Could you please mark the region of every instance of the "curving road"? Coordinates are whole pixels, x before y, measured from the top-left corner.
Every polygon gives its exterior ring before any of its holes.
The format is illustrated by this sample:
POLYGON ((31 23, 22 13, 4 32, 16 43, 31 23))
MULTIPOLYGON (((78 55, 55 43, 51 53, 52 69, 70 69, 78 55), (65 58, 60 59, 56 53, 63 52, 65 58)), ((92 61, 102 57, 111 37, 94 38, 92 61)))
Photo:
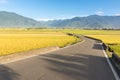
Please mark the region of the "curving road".
POLYGON ((85 41, 81 43, 76 44, 69 47, 64 48, 56 51, 45 54, 30 58, 14 62, 3 65, 0 65, 0 80, 115 80, 115 78, 107 62, 103 52, 101 46, 97 41, 83 37, 85 41))

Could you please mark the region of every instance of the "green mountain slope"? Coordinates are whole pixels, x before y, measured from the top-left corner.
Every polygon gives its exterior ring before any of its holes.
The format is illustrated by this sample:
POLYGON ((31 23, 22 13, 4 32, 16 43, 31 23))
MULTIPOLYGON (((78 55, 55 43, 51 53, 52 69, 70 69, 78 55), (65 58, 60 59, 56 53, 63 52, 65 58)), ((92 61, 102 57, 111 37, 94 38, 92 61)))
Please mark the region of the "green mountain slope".
POLYGON ((41 26, 40 22, 37 21, 30 18, 24 17, 15 13, 8 12, 4 11, 0 11, 0 27, 25 27, 29 28, 36 27, 41 27, 41 26))
POLYGON ((65 28, 111 28, 120 29, 120 16, 105 16, 91 15, 92 16, 82 17, 75 17, 71 19, 62 20, 58 20, 50 21, 46 22, 47 25, 53 27, 57 27, 62 28, 60 27, 65 28))
POLYGON ((15 28, 13 27, 18 28, 20 27, 25 28, 36 28, 49 27, 64 28, 84 28, 95 29, 106 28, 110 29, 108 28, 120 29, 120 16, 103 16, 93 15, 85 17, 75 17, 71 19, 60 20, 56 20, 44 22, 42 21, 40 22, 33 19, 22 16, 15 13, 3 11, 0 11, 0 27, 2 28, 6 27, 11 28, 15 28))

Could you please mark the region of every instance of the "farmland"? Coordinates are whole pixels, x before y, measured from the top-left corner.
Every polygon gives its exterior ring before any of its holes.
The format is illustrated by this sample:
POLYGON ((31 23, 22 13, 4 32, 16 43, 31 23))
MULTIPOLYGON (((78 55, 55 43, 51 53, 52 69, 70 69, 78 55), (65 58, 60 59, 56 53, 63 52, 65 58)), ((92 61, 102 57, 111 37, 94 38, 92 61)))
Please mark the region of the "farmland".
POLYGON ((120 30, 89 30, 75 29, 59 29, 55 31, 58 31, 66 33, 71 33, 85 35, 120 35, 120 30))
POLYGON ((87 36, 99 39, 101 40, 110 46, 111 50, 112 48, 120 57, 120 35, 87 35, 87 36))
POLYGON ((73 29, 62 29, 64 30, 60 29, 59 31, 67 33, 72 33, 77 34, 84 35, 95 38, 102 40, 103 42, 107 44, 120 56, 120 30, 87 30, 73 29))
POLYGON ((85 35, 99 39, 100 39, 111 47, 120 57, 120 30, 88 30, 72 29, 26 29, 22 28, 18 29, 17 28, 15 29, 0 29, 0 43, 1 41, 0 48, 0 55, 5 55, 14 53, 18 52, 31 50, 34 49, 47 47, 56 46, 63 47, 69 44, 75 43, 76 42, 80 40, 81 39, 79 39, 75 37, 66 35, 65 33, 72 33, 76 34, 85 35), (113 45, 109 45, 110 44, 115 44, 113 45))
POLYGON ((69 44, 75 43, 76 42, 80 40, 80 39, 77 38, 72 36, 69 36, 63 33, 59 32, 52 31, 51 29, 49 30, 50 29, 40 30, 36 29, 38 30, 31 29, 33 30, 19 29, 1 29, 0 32, 0 56, 11 54, 18 52, 26 51, 35 49, 48 47, 55 46, 63 47, 69 44))

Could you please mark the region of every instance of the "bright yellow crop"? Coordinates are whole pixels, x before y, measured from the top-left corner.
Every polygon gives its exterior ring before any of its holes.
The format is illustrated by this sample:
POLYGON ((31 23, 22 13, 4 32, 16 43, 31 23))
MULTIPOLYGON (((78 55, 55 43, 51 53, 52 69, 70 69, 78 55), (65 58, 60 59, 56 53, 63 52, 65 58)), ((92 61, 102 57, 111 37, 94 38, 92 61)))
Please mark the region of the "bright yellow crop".
POLYGON ((35 33, 34 31, 34 34, 30 32, 31 33, 24 33, 26 32, 22 33, 22 32, 18 34, 16 34, 12 32, 12 34, 8 34, 8 32, 6 33, 1 33, 0 36, 0 55, 5 55, 14 53, 24 51, 30 50, 34 49, 47 47, 52 46, 57 46, 62 47, 67 45, 71 43, 76 43, 74 42, 78 41, 78 38, 71 36, 66 35, 66 34, 54 32, 45 32, 41 33, 43 32, 37 33, 39 32, 35 33))
POLYGON ((112 44, 113 43, 120 43, 120 35, 86 35, 92 37, 99 39, 101 39, 103 42, 112 44))
POLYGON ((113 45, 109 45, 118 55, 119 57, 120 55, 120 35, 89 35, 87 36, 99 39, 108 44, 115 44, 113 45))

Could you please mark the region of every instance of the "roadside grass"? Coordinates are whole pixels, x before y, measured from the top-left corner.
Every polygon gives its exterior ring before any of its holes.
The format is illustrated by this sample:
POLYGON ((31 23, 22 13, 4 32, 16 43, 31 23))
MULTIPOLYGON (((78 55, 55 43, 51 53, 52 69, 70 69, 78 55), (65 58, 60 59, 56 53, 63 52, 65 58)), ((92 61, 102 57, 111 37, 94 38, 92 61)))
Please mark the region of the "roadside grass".
POLYGON ((77 38, 72 36, 69 36, 63 33, 59 32, 57 32, 50 30, 45 29, 43 30, 39 29, 41 30, 36 29, 38 30, 33 29, 29 30, 24 29, 20 30, 16 29, 17 30, 13 29, 9 30, 9 29, 7 30, 1 30, 0 35, 0 56, 2 56, 12 54, 18 52, 26 51, 40 48, 50 47, 54 46, 63 47, 67 45, 75 43, 81 40, 77 38))
POLYGON ((111 48, 112 49, 116 52, 114 53, 117 53, 120 58, 120 42, 119 44, 113 45, 109 45, 111 48))

